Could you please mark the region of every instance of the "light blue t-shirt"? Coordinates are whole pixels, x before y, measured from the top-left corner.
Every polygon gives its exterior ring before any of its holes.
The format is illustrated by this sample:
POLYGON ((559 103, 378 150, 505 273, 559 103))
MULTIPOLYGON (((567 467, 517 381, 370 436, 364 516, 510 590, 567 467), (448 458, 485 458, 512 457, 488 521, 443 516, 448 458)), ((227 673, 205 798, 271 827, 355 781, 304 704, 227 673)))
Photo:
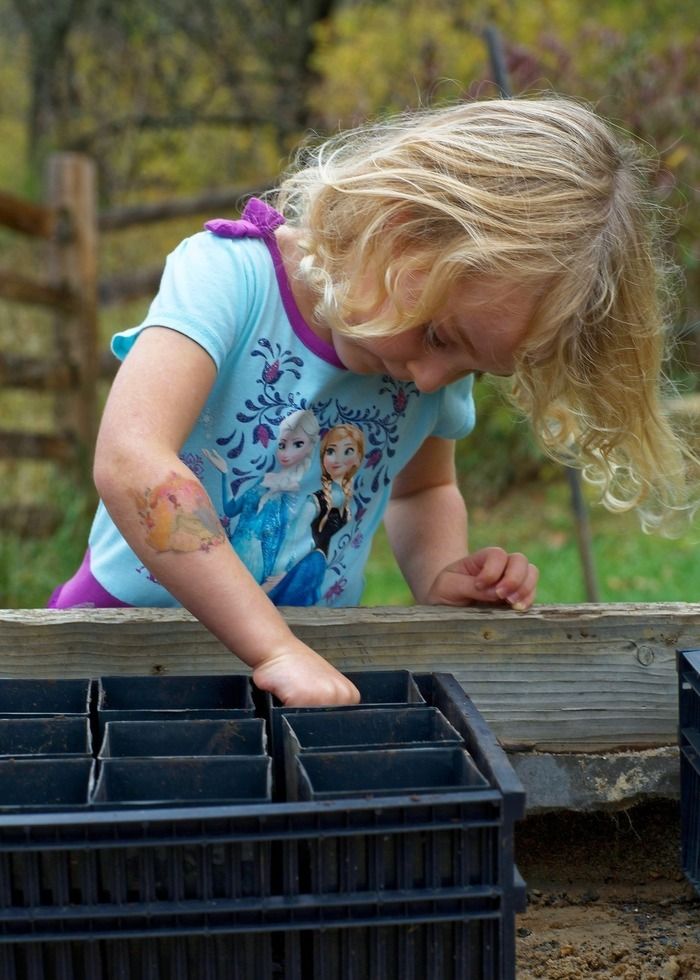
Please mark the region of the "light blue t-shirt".
MULTIPOLYGON (((195 341, 213 358, 218 375, 207 401, 179 456, 206 488, 232 545, 274 602, 281 605, 357 605, 363 591, 363 571, 374 535, 388 503, 393 480, 429 435, 451 439, 465 436, 475 424, 471 376, 433 394, 421 394, 413 383, 382 376, 359 376, 344 369, 333 348, 315 335, 297 309, 272 231, 283 219, 260 201, 252 201, 239 222, 211 221, 207 230, 183 241, 169 256, 158 293, 141 325, 115 335, 111 347, 120 360, 127 356, 139 333, 150 326, 170 327, 195 341)), ((137 606, 176 606, 180 604, 150 575, 100 504, 90 535, 90 571, 104 589, 121 602, 137 606)))

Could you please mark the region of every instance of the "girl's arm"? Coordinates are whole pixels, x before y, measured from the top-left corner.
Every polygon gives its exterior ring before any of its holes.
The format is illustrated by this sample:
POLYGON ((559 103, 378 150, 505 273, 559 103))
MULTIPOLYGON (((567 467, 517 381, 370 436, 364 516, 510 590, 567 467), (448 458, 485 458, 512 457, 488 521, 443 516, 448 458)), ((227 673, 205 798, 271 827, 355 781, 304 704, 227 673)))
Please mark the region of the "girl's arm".
POLYGON ((360 699, 356 688, 320 656, 294 636, 285 621, 232 550, 205 489, 177 455, 203 407, 216 376, 214 363, 200 345, 173 330, 151 326, 140 335, 116 376, 99 431, 95 456, 95 481, 99 494, 124 538, 157 580, 243 661, 253 668, 255 683, 289 705, 353 703, 360 699))
POLYGON ((538 571, 521 553, 509 554, 499 547, 484 548, 470 555, 467 542, 467 513, 465 504, 457 484, 453 441, 432 437, 426 440, 417 453, 395 480, 385 522, 390 542, 400 568, 418 602, 453 605, 467 605, 473 602, 506 602, 518 609, 527 609, 533 602, 538 571))

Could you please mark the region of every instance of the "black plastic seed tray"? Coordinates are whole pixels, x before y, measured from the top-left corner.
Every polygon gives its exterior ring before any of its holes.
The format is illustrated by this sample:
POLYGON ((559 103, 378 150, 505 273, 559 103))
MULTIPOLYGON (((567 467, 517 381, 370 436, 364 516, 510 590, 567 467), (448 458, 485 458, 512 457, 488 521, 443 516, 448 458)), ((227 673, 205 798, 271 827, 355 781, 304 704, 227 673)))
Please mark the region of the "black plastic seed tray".
MULTIPOLYGON (((524 815, 524 792, 509 762, 482 718, 452 676, 435 674, 418 676, 428 702, 433 704, 458 732, 469 755, 473 783, 441 792, 422 791, 416 784, 402 796, 392 799, 391 766, 387 764, 384 799, 375 785, 370 792, 375 805, 372 834, 365 823, 354 829, 352 814, 348 815, 343 834, 331 834, 324 825, 324 810, 319 803, 318 834, 305 843, 300 853, 297 880, 312 891, 325 894, 347 890, 377 890, 407 887, 460 887, 475 881, 510 888, 513 865, 513 831, 515 822, 524 815), (392 831, 403 822, 403 835, 382 834, 388 828, 392 831)), ((297 756, 295 765, 309 764, 310 753, 297 756)), ((364 753, 347 753, 359 767, 364 753)), ((408 750, 410 756, 437 751, 433 749, 408 750)), ((332 764, 339 766, 345 753, 337 752, 332 764)), ((397 765, 403 750, 396 750, 397 765)))
MULTIPOLYGON (((459 752, 468 753, 478 777, 471 785, 403 793, 395 786, 377 786, 375 794, 300 802, 224 804, 193 802, 169 805, 157 789, 158 773, 172 758, 101 758, 96 764, 103 772, 133 762, 139 764, 149 797, 120 803, 107 799, 82 809, 42 812, 30 808, 0 812, 0 976, 5 980, 225 980, 254 976, 284 980, 477 980, 514 980, 514 914, 524 903, 524 886, 513 864, 513 823, 524 814, 524 793, 506 757, 469 699, 450 675, 409 675, 402 701, 374 702, 376 711, 394 703, 401 710, 420 704, 436 709, 462 740, 459 752)), ((228 756, 202 757, 186 762, 229 762, 228 756)), ((270 756, 235 757, 235 762, 258 763, 270 756)), ((417 750, 404 743, 406 752, 446 751, 433 745, 417 750)), ((346 711, 347 717, 369 707, 367 703, 346 711)), ((374 750, 346 750, 360 756, 374 750)))
POLYGON ((679 686, 679 737, 680 759, 681 835, 681 855, 683 870, 696 891, 700 894, 700 650, 678 651, 677 663, 679 686))
POLYGON ((253 716, 254 712, 249 679, 243 675, 197 675, 189 676, 171 675, 157 676, 117 676, 100 678, 98 687, 97 714, 100 734, 104 733, 104 727, 108 721, 187 720, 221 720, 253 716))
POLYGON ((292 746, 294 755, 305 751, 333 751, 409 747, 437 744, 444 745, 451 744, 460 745, 463 739, 435 707, 416 707, 361 709, 351 713, 341 710, 316 711, 297 713, 285 708, 283 720, 284 741, 292 746))
POLYGON ((127 758, 123 759, 106 758, 102 760, 91 802, 100 805, 136 804, 143 806, 177 805, 193 802, 201 804, 218 802, 227 804, 266 803, 271 801, 271 760, 263 756, 219 756, 190 758, 185 756, 176 758, 142 759, 127 758))
POLYGON ((499 952, 502 948, 504 925, 500 909, 496 905, 489 911, 481 910, 474 913, 423 922, 417 921, 411 913, 402 920, 378 924, 370 919, 353 923, 345 928, 326 928, 301 935, 300 958, 304 969, 293 978, 299 980, 312 977, 328 980, 376 980, 495 980, 514 976, 514 968, 502 966, 499 952))
POLYGON ((408 706, 425 705, 425 698, 416 681, 416 676, 407 670, 379 670, 373 671, 346 672, 346 676, 353 682, 360 692, 361 700, 359 704, 330 708, 300 708, 288 709, 269 695, 256 690, 254 696, 258 712, 267 719, 270 744, 270 751, 274 760, 275 785, 281 788, 285 784, 284 763, 284 748, 282 724, 282 718, 292 710, 297 717, 307 713, 332 712, 352 712, 378 706, 404 708, 408 706))
POLYGON ((54 717, 0 719, 0 758, 23 756, 90 756, 92 751, 89 722, 87 716, 79 717, 52 716, 54 717))
POLYGON ((462 738, 437 709, 425 705, 419 707, 391 708, 376 707, 349 712, 342 710, 292 712, 286 709, 281 719, 282 745, 287 800, 297 799, 299 772, 295 757, 311 752, 329 752, 394 750, 407 748, 461 746, 462 738))
POLYGON ((0 678, 0 718, 34 718, 52 715, 87 715, 89 711, 91 690, 91 681, 87 679, 32 679, 0 678))
POLYGON ((432 747, 402 748, 395 749, 306 753, 295 758, 296 778, 290 781, 293 793, 292 799, 315 800, 347 798, 354 796, 385 796, 427 793, 441 793, 488 787, 488 783, 475 766, 469 755, 464 749, 453 747, 436 748, 432 747))
POLYGON ((283 973, 273 959, 271 937, 259 933, 227 935, 167 935, 157 938, 139 939, 126 936, 110 940, 36 942, 19 942, 0 945, 0 976, 5 980, 252 980, 284 980, 283 973))
MULTIPOLYGON (((353 919, 337 926, 327 920, 322 932, 301 943, 301 960, 308 965, 298 977, 361 977, 366 966, 354 946, 365 941, 387 950, 387 965, 368 975, 380 977, 423 976, 453 980, 464 977, 514 977, 514 914, 525 906, 524 886, 513 863, 514 823, 524 815, 524 792, 507 758, 479 713, 451 675, 415 675, 413 679, 424 702, 437 709, 458 734, 484 782, 459 788, 451 787, 449 792, 414 790, 392 800, 389 776, 384 797, 376 787, 356 799, 362 810, 352 810, 350 798, 317 801, 316 832, 288 843, 283 870, 286 876, 285 892, 311 895, 322 907, 351 895, 357 901, 373 895, 373 918, 367 911, 361 928, 362 908, 354 906, 353 919), (470 947, 469 957, 435 958, 435 972, 421 973, 420 958, 411 960, 414 940, 429 950, 440 931, 438 921, 453 938, 453 948, 470 947), (392 905, 392 897, 409 894, 417 900, 410 909, 392 905), (395 973, 397 963, 415 962, 418 972, 395 973), (472 937, 487 936, 490 928, 494 936, 487 946, 472 937), (337 811, 334 806, 343 807, 344 819, 339 823, 337 811), (480 961, 479 973, 471 968, 474 961, 480 961), (469 908, 459 903, 470 900, 475 903, 469 908)), ((288 709, 271 705, 271 720, 288 731, 298 719, 310 723, 332 713, 353 717, 362 710, 386 711, 386 705, 365 703, 350 709, 288 709)), ((305 765, 313 753, 295 755, 294 766, 305 765)), ((337 750, 333 763, 340 767, 345 751, 337 750)), ((359 765, 365 752, 351 752, 359 765)), ((428 745, 415 754, 436 751, 428 745)))
POLYGON ((198 720, 178 721, 116 721, 106 723, 99 758, 150 758, 200 756, 266 755, 266 734, 263 720, 252 717, 221 721, 198 720))
POLYGON ((383 704, 420 704, 425 703, 425 697, 421 691, 414 674, 407 670, 400 669, 396 670, 348 671, 345 676, 353 682, 360 692, 362 703, 383 704))
POLYGON ((22 757, 0 760, 0 812, 10 809, 25 809, 40 808, 44 809, 87 806, 93 767, 92 757, 55 758, 40 758, 22 757))

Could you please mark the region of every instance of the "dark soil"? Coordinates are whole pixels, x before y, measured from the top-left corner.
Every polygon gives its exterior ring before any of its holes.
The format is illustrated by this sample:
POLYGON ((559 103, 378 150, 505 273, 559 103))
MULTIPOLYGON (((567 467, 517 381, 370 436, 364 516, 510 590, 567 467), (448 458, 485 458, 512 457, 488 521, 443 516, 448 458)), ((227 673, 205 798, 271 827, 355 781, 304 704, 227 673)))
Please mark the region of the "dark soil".
POLYGON ((677 803, 664 801, 640 805, 622 812, 585 814, 561 813, 531 817, 518 826, 516 834, 516 862, 528 886, 528 909, 517 921, 517 980, 598 980, 606 977, 621 980, 700 980, 700 899, 682 872, 680 853, 680 815, 677 803))

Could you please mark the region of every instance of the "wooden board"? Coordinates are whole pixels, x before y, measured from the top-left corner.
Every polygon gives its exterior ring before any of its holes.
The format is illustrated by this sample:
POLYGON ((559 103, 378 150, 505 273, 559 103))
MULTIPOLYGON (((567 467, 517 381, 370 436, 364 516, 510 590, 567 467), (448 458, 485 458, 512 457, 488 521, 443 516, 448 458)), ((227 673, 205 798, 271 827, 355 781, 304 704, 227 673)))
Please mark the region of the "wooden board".
MULTIPOLYGON (((521 615, 507 610, 434 607, 284 610, 293 631, 343 670, 404 668, 414 671, 449 671, 456 676, 508 750, 551 752, 597 752, 652 748, 675 744, 677 719, 675 650, 700 647, 700 604, 542 606, 521 615)), ((241 671, 241 663, 183 610, 0 610, 0 676, 95 676, 108 673, 196 673, 241 671)))

